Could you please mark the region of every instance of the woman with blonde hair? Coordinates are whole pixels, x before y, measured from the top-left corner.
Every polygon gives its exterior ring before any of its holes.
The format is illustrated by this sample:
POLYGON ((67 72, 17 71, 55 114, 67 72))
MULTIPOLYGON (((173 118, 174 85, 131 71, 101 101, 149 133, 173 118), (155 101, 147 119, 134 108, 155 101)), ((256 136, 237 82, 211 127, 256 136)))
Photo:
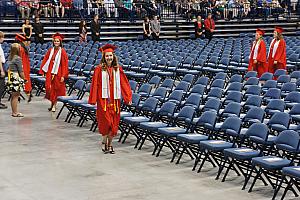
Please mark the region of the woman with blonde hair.
POLYGON ((11 99, 12 117, 24 117, 23 113, 18 112, 18 101, 20 94, 24 87, 25 78, 22 65, 22 61, 20 55, 20 49, 19 44, 15 43, 14 42, 11 46, 9 58, 8 64, 9 62, 8 77, 8 89, 10 93, 11 91, 11 99))

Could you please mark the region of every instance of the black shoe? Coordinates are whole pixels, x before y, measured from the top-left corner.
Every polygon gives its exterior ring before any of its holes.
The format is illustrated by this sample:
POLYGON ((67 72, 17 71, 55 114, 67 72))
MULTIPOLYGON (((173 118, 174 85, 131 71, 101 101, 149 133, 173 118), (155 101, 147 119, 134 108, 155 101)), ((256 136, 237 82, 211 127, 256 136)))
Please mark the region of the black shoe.
POLYGON ((32 101, 32 99, 33 95, 31 93, 28 97, 27 103, 28 101, 28 103, 32 101))
POLYGON ((7 109, 8 107, 4 104, 0 103, 0 109, 7 109))
POLYGON ((108 152, 111 154, 115 154, 115 152, 113 148, 113 146, 109 146, 108 148, 108 152))

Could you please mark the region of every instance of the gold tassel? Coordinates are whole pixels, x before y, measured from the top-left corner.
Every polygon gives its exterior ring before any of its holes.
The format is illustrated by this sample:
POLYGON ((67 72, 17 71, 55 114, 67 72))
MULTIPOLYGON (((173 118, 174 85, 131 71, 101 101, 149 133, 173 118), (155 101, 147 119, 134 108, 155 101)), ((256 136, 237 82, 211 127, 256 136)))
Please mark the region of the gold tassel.
POLYGON ((104 107, 104 111, 106 111, 106 99, 104 99, 105 102, 104 107))

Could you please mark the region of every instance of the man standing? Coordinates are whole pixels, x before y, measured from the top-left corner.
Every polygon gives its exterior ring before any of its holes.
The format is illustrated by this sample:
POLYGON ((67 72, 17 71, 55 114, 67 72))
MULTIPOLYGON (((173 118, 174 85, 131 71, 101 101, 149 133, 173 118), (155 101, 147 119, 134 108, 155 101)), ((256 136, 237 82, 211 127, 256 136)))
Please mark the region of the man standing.
POLYGON ((284 39, 282 34, 283 30, 281 27, 275 27, 274 34, 274 38, 271 43, 270 46, 268 57, 268 71, 272 73, 273 73, 278 69, 286 69, 286 43, 284 39))
POLYGON ((98 14, 95 14, 92 22, 91 23, 91 33, 92 39, 94 42, 99 41, 100 41, 100 24, 98 20, 99 18, 98 14))
POLYGON ((36 17, 35 19, 35 23, 33 25, 33 30, 35 34, 35 42, 38 43, 44 43, 44 38, 43 36, 44 32, 44 28, 40 21, 39 17, 36 17))
POLYGON ((210 13, 208 13, 207 20, 206 18, 204 22, 205 30, 205 36, 208 40, 209 38, 209 42, 212 39, 213 33, 215 29, 215 23, 213 19, 212 18, 212 14, 210 13))
POLYGON ((151 30, 153 39, 158 40, 159 40, 160 32, 160 22, 158 20, 157 16, 154 16, 154 17, 150 24, 151 26, 151 30))
POLYGON ((1 45, 3 43, 4 39, 4 34, 1 30, 0 33, 0 109, 6 109, 7 107, 6 105, 1 102, 1 99, 5 89, 5 75, 4 66, 3 66, 5 62, 5 56, 2 48, 1 45))
POLYGON ((251 50, 249 62, 248 71, 257 71, 259 78, 264 72, 268 71, 266 69, 266 45, 264 40, 263 39, 264 31, 260 29, 257 29, 256 31, 255 40, 252 45, 251 50))

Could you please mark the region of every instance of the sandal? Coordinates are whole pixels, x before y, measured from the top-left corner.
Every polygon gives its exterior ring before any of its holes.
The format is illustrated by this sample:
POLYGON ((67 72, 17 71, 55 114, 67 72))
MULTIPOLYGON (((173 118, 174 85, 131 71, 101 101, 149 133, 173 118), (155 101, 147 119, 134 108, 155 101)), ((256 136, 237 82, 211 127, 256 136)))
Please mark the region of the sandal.
POLYGON ((55 106, 53 106, 51 110, 53 112, 57 111, 56 110, 55 106))
POLYGON ((25 116, 21 113, 15 113, 17 114, 13 114, 10 116, 15 117, 23 117, 25 116))
POLYGON ((115 154, 115 152, 113 148, 113 146, 108 146, 108 152, 111 154, 115 154))
POLYGON ((32 96, 31 92, 28 96, 28 100, 27 101, 28 103, 32 101, 33 94, 32 96))

